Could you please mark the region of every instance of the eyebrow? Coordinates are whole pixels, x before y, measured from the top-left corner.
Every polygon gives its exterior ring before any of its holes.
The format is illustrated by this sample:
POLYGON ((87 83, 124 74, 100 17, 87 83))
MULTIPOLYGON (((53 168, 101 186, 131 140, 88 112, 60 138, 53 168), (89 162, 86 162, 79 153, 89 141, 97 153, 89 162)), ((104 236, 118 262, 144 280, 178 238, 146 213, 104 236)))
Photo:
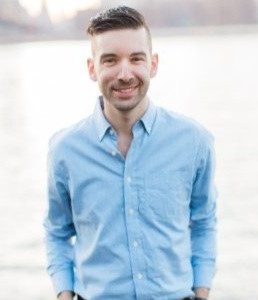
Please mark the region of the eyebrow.
MULTIPOLYGON (((117 57, 118 55, 114 53, 105 53, 100 56, 100 60, 102 60, 106 58, 110 58, 117 57)), ((137 52, 133 52, 131 55, 130 53, 130 57, 135 56, 142 56, 146 57, 147 55, 144 51, 141 51, 137 52)))
POLYGON ((131 56, 145 56, 146 58, 147 54, 143 51, 139 51, 141 52, 135 52, 130 55, 131 56))
POLYGON ((117 55, 113 53, 105 53, 101 55, 100 58, 101 59, 103 59, 109 57, 116 57, 117 55))

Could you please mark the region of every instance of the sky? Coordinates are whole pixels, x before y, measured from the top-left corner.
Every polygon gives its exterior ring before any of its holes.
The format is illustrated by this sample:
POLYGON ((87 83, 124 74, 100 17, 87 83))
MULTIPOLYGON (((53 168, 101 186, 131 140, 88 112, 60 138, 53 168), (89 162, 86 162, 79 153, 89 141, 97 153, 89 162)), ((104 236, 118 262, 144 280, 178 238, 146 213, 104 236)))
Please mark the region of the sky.
MULTIPOLYGON (((51 18, 53 22, 57 22, 62 19, 71 17, 75 14, 78 9, 84 9, 89 7, 98 6, 100 2, 99 0, 45 0, 46 4, 50 17, 51 18)), ((27 10, 30 15, 35 16, 39 14, 41 9, 41 6, 43 1, 41 0, 19 0, 19 3, 27 10)))

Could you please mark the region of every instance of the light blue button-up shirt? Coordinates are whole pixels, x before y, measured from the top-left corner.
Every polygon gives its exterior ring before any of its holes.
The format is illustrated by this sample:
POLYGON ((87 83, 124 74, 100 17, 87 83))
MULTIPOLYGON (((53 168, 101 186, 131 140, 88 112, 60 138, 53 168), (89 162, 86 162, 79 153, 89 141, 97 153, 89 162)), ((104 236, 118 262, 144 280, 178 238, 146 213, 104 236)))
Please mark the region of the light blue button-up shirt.
POLYGON ((70 128, 61 131, 52 138, 50 144, 48 167, 48 184, 49 210, 45 222, 48 263, 48 270, 53 280, 56 292, 71 290, 89 300, 166 300, 177 300, 193 294, 192 287, 210 287, 215 271, 216 243, 216 190, 214 184, 214 160, 213 139, 205 129, 193 121, 150 104, 148 109, 141 119, 133 126, 133 140, 125 159, 120 153, 117 147, 117 136, 115 131, 105 118, 99 100, 93 115, 70 128))

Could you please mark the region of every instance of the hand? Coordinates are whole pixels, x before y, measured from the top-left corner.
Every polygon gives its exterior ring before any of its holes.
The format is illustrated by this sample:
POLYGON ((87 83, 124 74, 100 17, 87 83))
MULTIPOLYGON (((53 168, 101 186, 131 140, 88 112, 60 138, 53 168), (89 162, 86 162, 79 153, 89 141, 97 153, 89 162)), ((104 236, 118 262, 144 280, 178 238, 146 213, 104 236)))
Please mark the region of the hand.
POLYGON ((58 300, 73 300, 73 293, 70 291, 65 291, 61 292, 58 296, 58 300))
POLYGON ((198 297, 202 298, 206 298, 208 299, 209 294, 209 290, 208 288, 200 287, 195 289, 194 288, 195 296, 198 297))

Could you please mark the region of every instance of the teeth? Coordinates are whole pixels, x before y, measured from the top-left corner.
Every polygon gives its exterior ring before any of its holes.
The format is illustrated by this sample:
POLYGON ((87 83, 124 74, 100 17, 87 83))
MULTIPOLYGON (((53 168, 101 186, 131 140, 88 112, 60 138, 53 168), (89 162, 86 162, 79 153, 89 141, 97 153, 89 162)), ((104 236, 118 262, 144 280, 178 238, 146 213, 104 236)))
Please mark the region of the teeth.
POLYGON ((127 88, 129 89, 121 89, 120 92, 125 92, 123 93, 130 92, 134 89, 131 88, 127 88))
POLYGON ((127 88, 117 89, 117 91, 122 93, 126 93, 130 92, 134 90, 134 88, 130 87, 132 88, 127 88))

